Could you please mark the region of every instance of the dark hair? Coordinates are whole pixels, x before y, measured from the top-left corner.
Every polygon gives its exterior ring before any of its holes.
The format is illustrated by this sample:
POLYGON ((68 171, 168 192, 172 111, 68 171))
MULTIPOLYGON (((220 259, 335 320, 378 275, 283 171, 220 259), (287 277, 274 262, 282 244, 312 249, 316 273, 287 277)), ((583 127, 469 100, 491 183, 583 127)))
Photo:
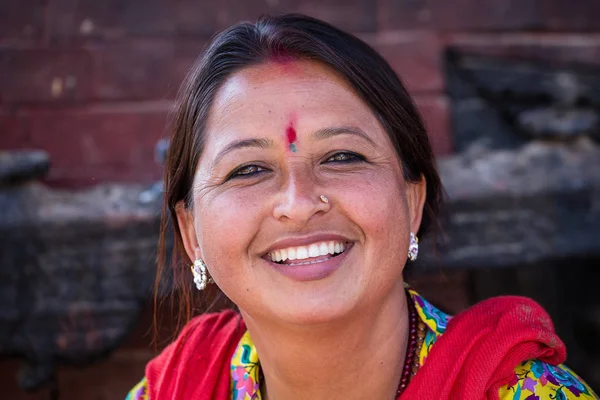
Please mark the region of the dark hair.
POLYGON ((408 93, 391 67, 378 53, 361 40, 322 21, 298 14, 290 14, 277 17, 263 16, 255 23, 239 23, 216 35, 208 47, 192 68, 180 89, 173 122, 174 133, 171 141, 165 169, 165 194, 159 256, 157 283, 166 271, 174 277, 173 288, 179 295, 177 300, 183 321, 188 321, 192 312, 192 286, 187 259, 175 213, 176 205, 184 199, 186 207, 191 207, 192 187, 194 173, 203 149, 205 124, 215 96, 221 86, 228 78, 241 69, 281 58, 313 61, 329 66, 348 82, 376 116, 388 134, 401 161, 405 180, 416 182, 423 176, 427 184, 427 194, 423 218, 418 235, 423 236, 436 221, 443 197, 442 189, 428 137, 421 119, 408 93), (166 264, 166 237, 169 222, 173 224, 174 242, 172 270, 166 264))

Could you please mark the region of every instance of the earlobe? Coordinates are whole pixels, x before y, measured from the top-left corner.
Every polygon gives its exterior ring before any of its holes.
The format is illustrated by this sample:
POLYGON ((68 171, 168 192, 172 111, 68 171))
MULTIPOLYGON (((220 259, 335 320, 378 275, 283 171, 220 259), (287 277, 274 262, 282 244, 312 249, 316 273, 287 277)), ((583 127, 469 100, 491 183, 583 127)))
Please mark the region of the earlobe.
POLYGON ((185 207, 184 201, 180 201, 176 207, 177 220, 182 240, 186 253, 191 261, 194 261, 197 257, 196 252, 199 246, 195 230, 193 214, 192 210, 185 207))
POLYGON ((423 214, 423 209, 425 204, 427 192, 427 185, 425 177, 422 174, 420 180, 415 182, 407 182, 406 186, 407 198, 410 216, 410 224, 411 232, 418 232, 421 222, 423 214))

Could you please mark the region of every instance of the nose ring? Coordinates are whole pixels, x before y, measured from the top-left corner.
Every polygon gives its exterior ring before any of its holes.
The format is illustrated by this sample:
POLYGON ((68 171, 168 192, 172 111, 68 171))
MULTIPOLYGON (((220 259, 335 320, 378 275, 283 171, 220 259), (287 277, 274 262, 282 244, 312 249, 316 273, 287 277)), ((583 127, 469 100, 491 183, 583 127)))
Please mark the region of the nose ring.
POLYGON ((319 195, 321 196, 319 197, 321 202, 325 203, 329 203, 329 201, 327 197, 323 195, 319 195))

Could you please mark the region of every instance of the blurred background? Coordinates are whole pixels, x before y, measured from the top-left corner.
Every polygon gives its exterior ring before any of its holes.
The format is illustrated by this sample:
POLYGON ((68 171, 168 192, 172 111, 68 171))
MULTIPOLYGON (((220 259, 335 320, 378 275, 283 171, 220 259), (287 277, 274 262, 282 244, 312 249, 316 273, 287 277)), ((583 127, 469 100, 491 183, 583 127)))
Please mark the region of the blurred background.
MULTIPOLYGON (((448 206, 438 244, 426 240, 418 262, 410 268, 408 281, 443 310, 455 313, 482 299, 499 294, 520 294, 536 298, 550 313, 569 350, 568 364, 599 390, 600 384, 600 1, 594 0, 139 0, 0 0, 0 396, 4 399, 120 399, 143 375, 144 364, 156 353, 151 343, 152 300, 161 194, 161 167, 169 135, 166 121, 180 82, 213 33, 241 20, 255 20, 261 13, 299 12, 320 18, 355 34, 379 51, 404 80, 426 122, 448 197, 448 206)), ((174 323, 168 310, 162 312, 160 347, 173 331, 174 323)), ((167 283, 161 300, 169 300, 167 283)))

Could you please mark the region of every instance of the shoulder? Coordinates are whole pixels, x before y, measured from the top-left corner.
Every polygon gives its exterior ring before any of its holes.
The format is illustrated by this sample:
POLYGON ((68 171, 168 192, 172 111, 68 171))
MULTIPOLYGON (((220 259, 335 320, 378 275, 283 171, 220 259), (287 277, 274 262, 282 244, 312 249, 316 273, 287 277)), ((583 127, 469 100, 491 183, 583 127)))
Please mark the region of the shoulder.
POLYGON ((206 314, 194 318, 185 325, 178 337, 157 356, 147 364, 144 379, 134 387, 126 400, 135 400, 159 398, 159 393, 165 392, 169 393, 181 389, 182 382, 195 382, 199 380, 205 380, 218 372, 216 366, 225 362, 232 355, 239 340, 246 329, 241 316, 236 312, 229 310, 218 313, 206 314), (206 374, 197 374, 203 369, 206 374))
MULTIPOLYGON (((554 365, 538 360, 530 360, 519 364, 512 373, 512 378, 508 384, 501 387, 499 393, 499 400, 544 400, 548 399, 563 400, 575 399, 580 400, 598 399, 590 387, 570 369, 563 364, 554 365)), ((411 296, 420 317, 427 327, 426 335, 419 356, 420 366, 424 365, 434 345, 445 333, 449 324, 453 317, 439 310, 414 290, 408 290, 411 296)), ((496 314, 501 316, 517 312, 521 316, 524 312, 527 316, 539 306, 530 299, 519 298, 507 307, 506 304, 494 305, 494 310, 496 314)), ((495 299, 491 299, 488 303, 498 301, 495 299)))
POLYGON ((200 358, 207 357, 206 350, 225 345, 237 335, 237 341, 245 331, 242 318, 239 314, 231 310, 227 310, 219 313, 204 314, 194 318, 186 324, 174 342, 173 342, 162 351, 160 355, 150 362, 147 369, 147 373, 156 368, 164 367, 168 364, 176 363, 177 365, 200 358))
POLYGON ((598 399, 591 388, 578 376, 574 372, 564 365, 560 365, 556 366, 545 363, 539 360, 531 360, 521 364, 514 370, 514 374, 510 383, 500 388, 499 397, 502 400, 516 400, 535 399, 539 400, 550 399, 562 400, 575 399, 579 400, 598 399))

